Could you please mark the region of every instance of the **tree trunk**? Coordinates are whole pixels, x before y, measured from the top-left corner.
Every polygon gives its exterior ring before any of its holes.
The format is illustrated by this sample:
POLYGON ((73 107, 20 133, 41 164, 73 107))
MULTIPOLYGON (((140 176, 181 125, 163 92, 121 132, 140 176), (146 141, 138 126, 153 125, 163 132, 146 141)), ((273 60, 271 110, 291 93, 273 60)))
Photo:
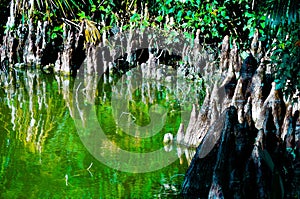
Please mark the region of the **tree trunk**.
POLYGON ((207 95, 202 107, 197 116, 193 110, 187 132, 180 131, 179 135, 185 135, 181 141, 186 145, 198 146, 187 172, 183 183, 182 194, 187 198, 288 198, 299 198, 300 176, 300 129, 299 106, 299 96, 296 104, 292 104, 284 101, 281 91, 276 89, 276 84, 271 77, 272 68, 262 62, 268 58, 264 54, 256 32, 248 56, 241 65, 236 45, 230 50, 227 36, 223 41, 219 66, 212 70, 207 67, 204 72, 207 84, 207 95), (257 68, 257 61, 260 62, 257 68), (212 83, 211 79, 216 80, 212 83))

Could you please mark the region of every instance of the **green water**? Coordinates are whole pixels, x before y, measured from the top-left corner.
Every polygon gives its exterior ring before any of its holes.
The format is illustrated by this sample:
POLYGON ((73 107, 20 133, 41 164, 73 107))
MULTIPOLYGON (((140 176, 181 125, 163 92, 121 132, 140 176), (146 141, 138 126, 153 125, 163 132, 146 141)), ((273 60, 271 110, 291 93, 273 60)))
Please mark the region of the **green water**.
MULTIPOLYGON (((116 82, 106 83, 97 79, 88 78, 82 83, 83 87, 79 87, 74 90, 75 80, 69 78, 27 71, 12 71, 8 77, 1 75, 0 103, 0 198, 179 198, 180 187, 193 152, 182 147, 178 147, 174 144, 166 147, 165 153, 173 153, 181 157, 169 165, 156 171, 144 173, 135 173, 119 171, 117 165, 122 163, 112 159, 111 165, 116 164, 114 168, 108 166, 100 161, 91 154, 80 139, 74 118, 78 113, 82 113, 82 121, 84 125, 86 115, 84 107, 88 106, 89 102, 93 101, 98 121, 108 139, 121 149, 138 153, 145 153, 164 148, 163 135, 168 132, 176 135, 180 122, 187 122, 183 114, 188 115, 191 107, 190 98, 202 98, 196 90, 197 85, 189 86, 190 90, 177 91, 174 98, 174 92, 167 86, 163 86, 159 89, 148 82, 148 92, 142 92, 141 88, 130 93, 127 105, 130 114, 119 115, 118 108, 112 108, 112 98, 116 82), (160 131, 153 136, 146 138, 128 136, 116 121, 116 114, 119 122, 124 123, 124 119, 129 122, 141 126, 151 123, 149 113, 150 107, 154 104, 159 104, 166 112, 165 123, 160 131), (85 93, 79 101, 77 92, 85 93), (95 92, 89 93, 93 88, 95 92)), ((113 154, 119 152, 110 150, 111 146, 102 142, 103 151, 109 151, 113 154)), ((155 164, 155 159, 148 163, 155 164)), ((119 87, 119 91, 127 87, 119 87)), ((140 161, 137 159, 130 162, 140 161)), ((118 107, 122 105, 114 104, 118 107)))

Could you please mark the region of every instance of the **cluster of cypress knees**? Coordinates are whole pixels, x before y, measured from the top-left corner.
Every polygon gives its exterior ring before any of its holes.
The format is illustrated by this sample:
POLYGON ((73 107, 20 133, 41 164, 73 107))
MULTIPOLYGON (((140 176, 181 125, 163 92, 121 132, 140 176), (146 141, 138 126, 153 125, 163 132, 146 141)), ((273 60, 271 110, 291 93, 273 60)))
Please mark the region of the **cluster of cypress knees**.
POLYGON ((223 41, 221 60, 217 68, 208 71, 210 77, 219 73, 219 77, 212 86, 207 85, 207 94, 200 111, 192 111, 190 122, 185 133, 181 132, 182 144, 198 146, 195 154, 186 173, 181 192, 185 198, 270 198, 299 198, 300 176, 300 132, 299 101, 293 104, 286 100, 280 90, 276 88, 276 84, 272 76, 272 68, 264 63, 268 56, 262 52, 261 45, 257 39, 257 33, 250 47, 248 57, 238 65, 239 59, 233 53, 237 53, 235 43, 231 50, 226 36, 223 41))

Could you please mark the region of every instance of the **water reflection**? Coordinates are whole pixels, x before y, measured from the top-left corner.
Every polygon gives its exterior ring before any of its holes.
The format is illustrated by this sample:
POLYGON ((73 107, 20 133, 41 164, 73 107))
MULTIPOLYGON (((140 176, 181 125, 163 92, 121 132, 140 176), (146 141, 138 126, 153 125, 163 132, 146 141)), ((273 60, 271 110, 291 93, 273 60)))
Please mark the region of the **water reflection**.
MULTIPOLYGON (((150 82, 144 82, 141 88, 133 91, 129 89, 131 85, 126 76, 119 85, 115 82, 108 83, 88 75, 82 83, 74 88, 74 80, 63 76, 55 76, 27 70, 28 71, 13 71, 6 75, 1 74, 0 109, 0 194, 0 198, 60 198, 64 197, 87 198, 155 198, 177 196, 183 176, 193 155, 194 151, 178 146, 173 142, 166 146, 166 151, 177 154, 179 158, 171 165, 158 171, 141 174, 124 173, 106 166, 95 159, 86 149, 79 138, 72 118, 78 113, 84 126, 88 120, 87 105, 96 102, 98 121, 102 126, 108 138, 122 149, 138 152, 146 152, 164 147, 163 142, 164 134, 170 132, 175 136, 181 119, 180 112, 189 112, 190 108, 187 100, 178 101, 178 96, 188 99, 194 97, 189 93, 184 94, 179 88, 174 95, 174 87, 163 86, 150 82), (144 133, 137 129, 135 138, 126 133, 128 129, 132 129, 131 124, 135 123, 141 126, 149 124, 149 113, 152 105, 157 103, 167 110, 166 123, 155 136, 142 139, 138 136, 144 133), (111 108, 111 102, 113 95, 122 95, 125 89, 128 106, 128 114, 123 114, 116 109, 111 108), (124 121, 129 121, 126 126, 124 121), (172 99, 175 94, 177 98, 172 99)), ((119 151, 112 151, 108 143, 103 143, 104 151, 109 152, 113 155, 119 151)), ((192 92, 193 87, 183 89, 192 92)))

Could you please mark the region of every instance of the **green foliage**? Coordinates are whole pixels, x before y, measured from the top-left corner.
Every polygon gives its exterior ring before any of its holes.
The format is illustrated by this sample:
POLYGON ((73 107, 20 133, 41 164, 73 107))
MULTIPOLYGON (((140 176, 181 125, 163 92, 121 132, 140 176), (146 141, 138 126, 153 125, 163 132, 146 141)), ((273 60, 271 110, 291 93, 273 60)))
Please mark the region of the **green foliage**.
POLYGON ((297 89, 300 90, 300 84, 299 80, 300 76, 300 69, 299 65, 300 61, 300 49, 298 44, 297 46, 297 42, 300 38, 300 33, 299 29, 300 23, 300 1, 296 0, 275 0, 273 1, 269 0, 264 2, 260 2, 257 7, 261 8, 260 12, 266 12, 265 17, 263 21, 263 25, 264 35, 267 44, 267 48, 271 49, 271 63, 274 67, 275 71, 275 81, 277 84, 277 89, 281 89, 285 92, 286 98, 290 98, 292 101, 293 94, 295 94, 297 89))
POLYGON ((56 39, 58 36, 62 36, 63 30, 63 28, 61 24, 60 26, 56 26, 52 29, 54 30, 49 30, 48 32, 48 36, 49 34, 51 39, 56 39))
MULTIPOLYGON (((115 34, 115 31, 109 31, 114 27, 119 27, 125 30, 132 28, 158 27, 164 29, 168 32, 174 30, 183 32, 186 37, 192 39, 198 28, 200 31, 200 43, 205 44, 204 47, 214 46, 214 48, 220 47, 223 38, 226 34, 230 36, 230 41, 237 40, 240 49, 246 49, 250 47, 251 40, 256 30, 259 29, 260 39, 267 50, 275 50, 272 56, 272 63, 275 67, 276 71, 276 81, 280 82, 280 88, 285 88, 286 80, 291 80, 295 86, 291 86, 293 91, 299 86, 293 80, 296 78, 290 77, 290 73, 297 74, 297 49, 294 44, 299 38, 300 0, 268 0, 264 1, 236 0, 208 0, 204 1, 198 0, 148 0, 144 1, 134 0, 117 1, 109 0, 93 0, 85 1, 63 0, 33 0, 34 4, 26 4, 31 7, 24 9, 22 6, 30 0, 23 0, 18 4, 19 10, 19 14, 16 20, 23 24, 33 17, 40 20, 47 20, 51 22, 52 26, 50 33, 52 39, 58 37, 61 31, 55 28, 60 26, 65 22, 64 18, 70 21, 78 24, 86 21, 87 42, 93 42, 97 43, 100 39, 100 34, 104 31, 115 34), (277 41, 273 42, 276 37, 277 41)), ((3 2, 0 6, 3 7, 3 2)))
POLYGON ((292 96, 295 92, 296 94, 296 89, 300 90, 300 86, 299 82, 300 76, 300 47, 295 45, 289 41, 285 41, 284 43, 277 42, 275 45, 277 44, 278 48, 274 51, 272 57, 272 61, 276 67, 276 71, 275 80, 277 84, 277 88, 279 89, 283 89, 285 92, 286 96, 292 96))

